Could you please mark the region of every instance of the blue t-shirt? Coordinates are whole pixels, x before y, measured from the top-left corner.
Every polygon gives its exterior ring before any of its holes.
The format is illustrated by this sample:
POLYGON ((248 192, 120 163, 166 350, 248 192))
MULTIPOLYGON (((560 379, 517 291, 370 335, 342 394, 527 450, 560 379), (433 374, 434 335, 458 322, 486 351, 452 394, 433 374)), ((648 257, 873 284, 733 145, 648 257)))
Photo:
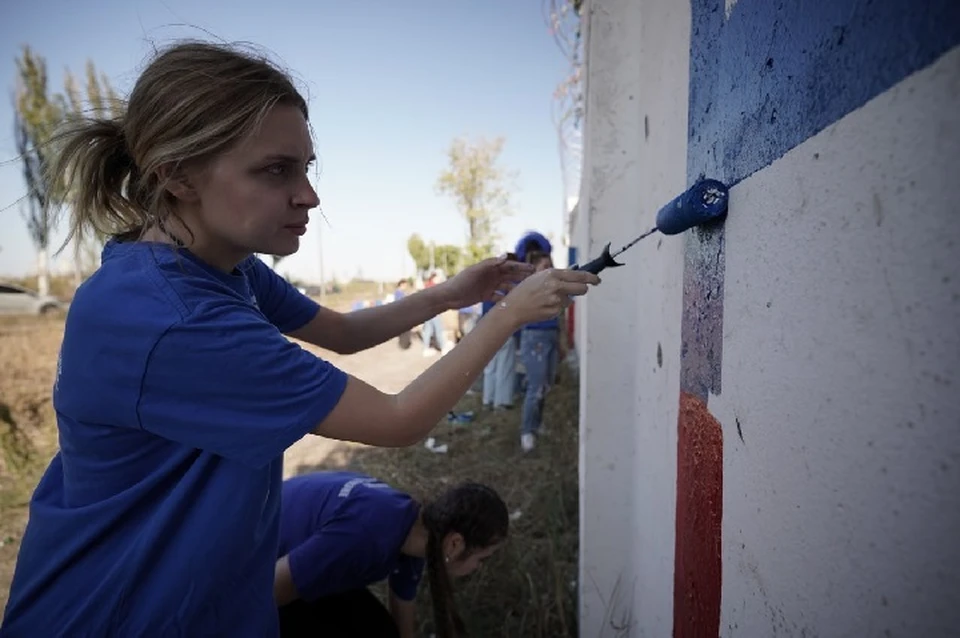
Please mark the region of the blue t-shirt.
POLYGON ((400 553, 401 549, 419 513, 419 506, 410 496, 366 475, 350 472, 319 472, 294 477, 284 482, 282 490, 282 507, 278 558, 288 554, 292 579, 302 599, 312 601, 324 596, 361 588, 388 578, 391 590, 403 601, 415 600, 425 560, 400 553))
POLYGON ((187 252, 164 244, 108 242, 101 268, 79 288, 68 313, 53 394, 61 446, 34 492, 0 636, 11 638, 42 636, 200 636, 265 637, 279 634, 272 589, 278 539, 283 451, 322 422, 338 401, 347 383, 345 374, 282 336, 313 318, 318 308, 254 256, 229 275, 211 268, 187 252))

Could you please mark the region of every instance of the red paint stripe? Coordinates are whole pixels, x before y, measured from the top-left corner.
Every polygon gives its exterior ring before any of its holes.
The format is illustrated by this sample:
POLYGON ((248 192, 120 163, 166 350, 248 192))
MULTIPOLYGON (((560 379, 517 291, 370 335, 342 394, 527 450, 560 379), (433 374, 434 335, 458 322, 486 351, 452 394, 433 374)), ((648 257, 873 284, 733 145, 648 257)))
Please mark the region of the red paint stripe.
POLYGON ((674 638, 713 638, 719 636, 722 568, 721 555, 721 533, 723 490, 723 443, 721 425, 710 413, 705 402, 692 394, 681 392, 679 408, 675 568, 674 575, 674 638))

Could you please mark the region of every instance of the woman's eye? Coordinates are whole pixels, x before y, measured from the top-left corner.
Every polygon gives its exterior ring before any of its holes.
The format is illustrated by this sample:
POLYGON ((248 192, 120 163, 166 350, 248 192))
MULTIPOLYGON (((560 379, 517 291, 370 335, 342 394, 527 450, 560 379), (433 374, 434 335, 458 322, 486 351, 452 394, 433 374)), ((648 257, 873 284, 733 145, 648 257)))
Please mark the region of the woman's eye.
POLYGON ((269 174, 279 176, 283 175, 286 171, 286 167, 283 165, 274 165, 267 168, 266 170, 269 174))

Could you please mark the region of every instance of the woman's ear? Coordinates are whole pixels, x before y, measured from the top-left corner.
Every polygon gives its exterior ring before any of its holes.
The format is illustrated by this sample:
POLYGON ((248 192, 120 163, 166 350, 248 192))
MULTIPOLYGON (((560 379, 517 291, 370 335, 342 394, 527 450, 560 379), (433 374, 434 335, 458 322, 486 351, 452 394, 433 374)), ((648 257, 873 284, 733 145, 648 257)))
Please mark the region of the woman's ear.
POLYGON ((445 560, 450 561, 454 561, 461 557, 465 548, 465 544, 463 536, 457 532, 450 532, 445 537, 443 541, 443 547, 445 560))
POLYGON ((187 172, 182 165, 176 165, 172 163, 168 163, 160 166, 157 172, 160 185, 172 196, 179 201, 187 203, 194 203, 200 198, 187 172))

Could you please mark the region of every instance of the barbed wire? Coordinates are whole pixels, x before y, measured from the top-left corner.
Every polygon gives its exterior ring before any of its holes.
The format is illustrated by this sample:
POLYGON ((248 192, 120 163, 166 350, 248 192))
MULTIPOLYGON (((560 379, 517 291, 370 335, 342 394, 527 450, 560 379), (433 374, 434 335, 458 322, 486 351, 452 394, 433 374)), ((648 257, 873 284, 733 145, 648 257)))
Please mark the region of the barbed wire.
POLYGON ((551 115, 557 132, 563 194, 564 222, 564 239, 569 240, 569 218, 568 201, 579 196, 582 162, 582 132, 581 128, 584 112, 583 77, 583 62, 584 58, 580 12, 581 0, 543 0, 543 13, 550 32, 561 52, 569 64, 569 73, 555 90, 551 107, 551 115))

